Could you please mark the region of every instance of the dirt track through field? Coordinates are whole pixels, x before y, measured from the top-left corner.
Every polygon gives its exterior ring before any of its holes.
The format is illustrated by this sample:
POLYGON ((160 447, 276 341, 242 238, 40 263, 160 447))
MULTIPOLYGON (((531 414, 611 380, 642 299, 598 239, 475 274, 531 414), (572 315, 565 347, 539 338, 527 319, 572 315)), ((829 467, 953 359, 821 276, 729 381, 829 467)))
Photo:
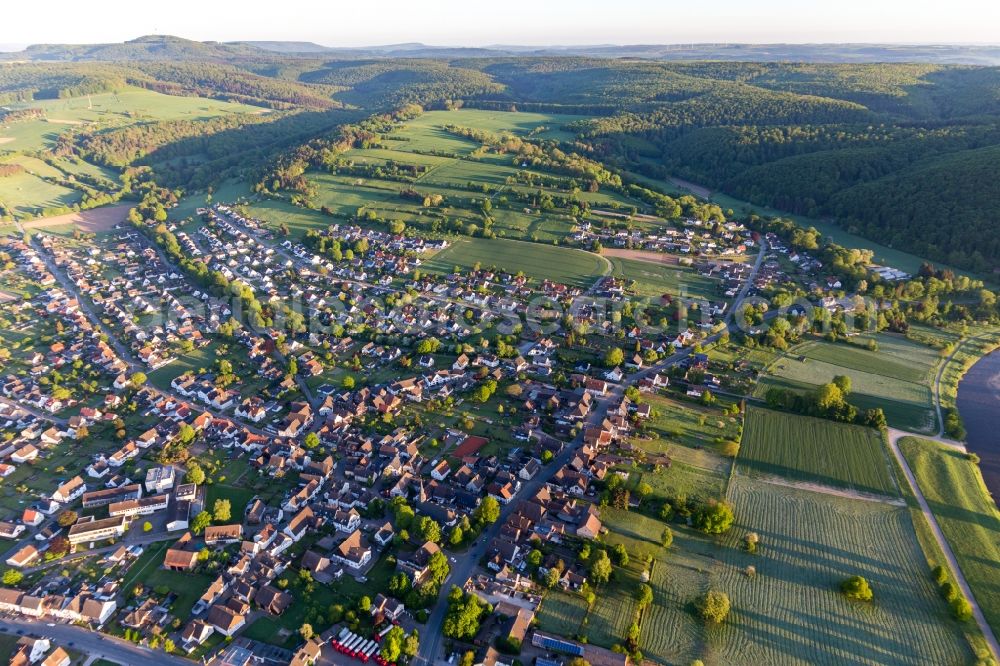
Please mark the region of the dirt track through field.
POLYGON ((125 221, 128 211, 132 207, 128 204, 119 204, 57 216, 33 220, 22 223, 23 229, 42 229, 72 224, 83 232, 94 233, 106 231, 112 228, 117 224, 125 221))
POLYGON ((759 479, 767 484, 782 486, 850 499, 878 502, 901 507, 905 505, 905 501, 899 498, 893 498, 878 494, 832 487, 827 485, 818 483, 793 481, 775 476, 767 476, 759 479))
POLYGON ((605 248, 601 252, 602 256, 620 258, 673 266, 679 264, 679 257, 673 255, 651 251, 639 250, 605 248))
POLYGON ((0 144, 4 144, 7 143, 12 142, 16 139, 12 137, 0 137, 0 144))
POLYGON ((652 222, 663 222, 663 219, 652 215, 642 214, 641 213, 631 214, 600 209, 591 209, 591 213, 598 216, 619 218, 623 219, 630 218, 634 220, 652 222))

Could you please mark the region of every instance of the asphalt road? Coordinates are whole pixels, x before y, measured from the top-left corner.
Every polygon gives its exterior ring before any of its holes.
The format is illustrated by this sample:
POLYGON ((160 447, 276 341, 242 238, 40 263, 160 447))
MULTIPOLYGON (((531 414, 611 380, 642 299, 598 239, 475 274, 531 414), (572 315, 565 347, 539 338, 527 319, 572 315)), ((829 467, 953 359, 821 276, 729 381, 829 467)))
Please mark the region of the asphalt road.
POLYGON ((130 666, 144 664, 153 664, 171 666, 192 666, 192 661, 143 647, 78 626, 57 623, 51 626, 39 620, 0 619, 0 632, 16 635, 20 632, 48 638, 60 646, 71 648, 91 656, 95 656, 130 666))

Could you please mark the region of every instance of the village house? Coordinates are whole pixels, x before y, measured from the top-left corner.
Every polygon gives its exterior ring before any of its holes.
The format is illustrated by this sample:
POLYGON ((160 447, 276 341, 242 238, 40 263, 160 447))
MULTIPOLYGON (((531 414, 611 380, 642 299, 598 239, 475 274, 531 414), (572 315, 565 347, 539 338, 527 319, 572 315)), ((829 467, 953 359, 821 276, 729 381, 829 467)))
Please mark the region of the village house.
POLYGON ((371 559, 372 552, 360 530, 355 530, 341 541, 337 546, 333 552, 332 557, 338 561, 355 570, 363 568, 371 559))

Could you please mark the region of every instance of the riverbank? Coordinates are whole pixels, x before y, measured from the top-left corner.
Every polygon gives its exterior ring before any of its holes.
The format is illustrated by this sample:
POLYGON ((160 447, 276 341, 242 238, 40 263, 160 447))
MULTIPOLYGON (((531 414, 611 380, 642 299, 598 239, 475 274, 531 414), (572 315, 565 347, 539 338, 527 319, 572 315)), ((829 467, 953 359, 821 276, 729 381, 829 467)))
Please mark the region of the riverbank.
POLYGON ((994 350, 971 366, 958 384, 957 406, 966 430, 967 450, 979 456, 979 464, 985 484, 995 500, 1000 496, 1000 434, 1000 350, 994 350))

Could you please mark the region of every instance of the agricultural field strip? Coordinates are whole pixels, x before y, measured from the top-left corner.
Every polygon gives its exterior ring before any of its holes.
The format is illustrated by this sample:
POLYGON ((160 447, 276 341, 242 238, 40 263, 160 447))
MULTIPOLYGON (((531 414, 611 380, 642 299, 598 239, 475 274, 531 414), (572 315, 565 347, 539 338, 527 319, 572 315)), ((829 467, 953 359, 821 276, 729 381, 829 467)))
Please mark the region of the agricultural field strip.
POLYGON ((929 512, 928 520, 935 529, 935 535, 947 543, 940 544, 947 558, 950 553, 952 568, 963 576, 971 595, 970 601, 978 602, 982 618, 994 630, 992 635, 984 628, 984 634, 997 651, 995 633, 1000 630, 1000 594, 995 583, 1000 577, 1000 515, 982 480, 977 467, 960 451, 946 445, 916 437, 902 436, 894 443, 916 484, 915 490, 925 512, 929 512))
POLYGON ((824 420, 750 407, 748 410, 737 467, 750 475, 774 475, 801 482, 816 483, 894 497, 898 496, 899 492, 882 439, 875 431, 858 426, 836 423, 824 420))
POLYGON ((767 663, 823 664, 862 663, 898 664, 963 663, 971 657, 958 625, 947 620, 947 607, 934 588, 906 508, 839 497, 778 486, 741 476, 735 478, 730 495, 738 520, 720 552, 721 566, 711 572, 712 583, 731 595, 734 617, 726 624, 727 639, 721 647, 720 664, 767 663), (871 583, 877 597, 871 608, 860 608, 837 592, 839 581, 852 574, 864 575, 871 583), (757 554, 750 554, 739 545, 743 535, 750 530, 761 535, 757 554), (755 576, 746 576, 745 569, 754 565, 755 576))

